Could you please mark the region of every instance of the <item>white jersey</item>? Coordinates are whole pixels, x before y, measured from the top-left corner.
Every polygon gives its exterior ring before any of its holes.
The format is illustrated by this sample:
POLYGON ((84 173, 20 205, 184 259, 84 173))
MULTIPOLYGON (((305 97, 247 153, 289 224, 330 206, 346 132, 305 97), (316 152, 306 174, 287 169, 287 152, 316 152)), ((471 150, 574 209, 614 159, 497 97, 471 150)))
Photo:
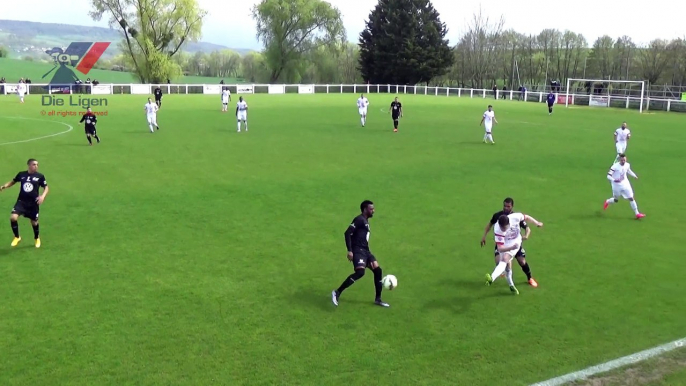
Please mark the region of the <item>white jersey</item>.
POLYGON ((608 179, 611 179, 613 185, 623 185, 627 186, 630 185, 627 175, 634 176, 636 175, 631 169, 630 162, 625 162, 623 166, 621 163, 617 162, 611 166, 608 172, 608 179), (620 182, 614 182, 618 180, 620 182))
POLYGON ((495 115, 494 111, 486 111, 483 115, 484 122, 485 126, 490 127, 492 126, 493 121, 495 117, 495 115))
POLYGON ((497 245, 508 247, 515 245, 521 246, 522 242, 522 239, 520 227, 520 223, 525 220, 525 216, 521 213, 512 213, 508 215, 510 221, 510 225, 507 231, 503 232, 498 223, 495 224, 494 229, 495 241, 497 245))
POLYGON ((26 84, 24 83, 19 83, 17 87, 17 92, 20 94, 24 94, 26 91, 26 84))
POLYGON ((626 143, 628 139, 629 139, 631 134, 629 128, 625 129, 619 128, 615 131, 615 134, 617 142, 622 143, 626 143))
POLYGON ((239 113, 243 113, 247 112, 248 107, 247 102, 243 101, 238 101, 237 104, 238 111, 239 113))
POLYGON ((358 97, 357 104, 359 110, 367 109, 369 102, 367 98, 365 97, 360 97, 359 99, 358 97))
POLYGON ((228 90, 223 90, 222 92, 222 96, 221 96, 223 104, 224 103, 228 103, 230 96, 230 91, 228 90))
POLYGON ((158 108, 156 104, 152 102, 148 102, 145 106, 145 109, 148 116, 156 115, 156 113, 158 110, 158 108))

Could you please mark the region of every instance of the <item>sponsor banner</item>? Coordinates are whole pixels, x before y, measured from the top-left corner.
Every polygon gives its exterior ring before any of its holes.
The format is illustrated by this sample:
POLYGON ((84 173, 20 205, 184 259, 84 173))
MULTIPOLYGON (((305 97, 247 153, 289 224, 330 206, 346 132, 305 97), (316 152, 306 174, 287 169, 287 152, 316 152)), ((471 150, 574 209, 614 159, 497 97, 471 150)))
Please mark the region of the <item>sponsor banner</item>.
POLYGON ((110 85, 94 85, 96 86, 91 86, 91 94, 102 95, 107 95, 112 94, 112 86, 110 85))
POLYGON ((572 104, 572 96, 560 95, 558 95, 557 98, 557 104, 564 104, 567 102, 570 104, 572 104))
POLYGON ((252 85, 237 85, 237 93, 245 93, 250 94, 254 93, 254 89, 252 85))
POLYGON ((314 93, 314 86, 310 85, 299 85, 298 88, 298 93, 303 94, 310 94, 314 93))
POLYGON ((71 90, 70 86, 49 86, 50 88, 50 93, 53 94, 71 94, 71 90))
POLYGON ((150 85, 132 84, 130 93, 133 94, 151 94, 150 89, 150 85))
POLYGON ((206 94, 214 94, 216 95, 221 94, 222 89, 222 85, 203 85, 203 93, 206 94))
POLYGON ((268 93, 271 94, 284 94, 285 92, 285 86, 283 85, 269 85, 268 88, 268 93))
POLYGON ((591 95, 589 99, 589 106, 600 107, 608 107, 609 105, 609 99, 608 97, 604 97, 591 95))
POLYGON ((15 84, 5 84, 5 92, 8 94, 13 93, 17 93, 17 88, 19 87, 15 84))

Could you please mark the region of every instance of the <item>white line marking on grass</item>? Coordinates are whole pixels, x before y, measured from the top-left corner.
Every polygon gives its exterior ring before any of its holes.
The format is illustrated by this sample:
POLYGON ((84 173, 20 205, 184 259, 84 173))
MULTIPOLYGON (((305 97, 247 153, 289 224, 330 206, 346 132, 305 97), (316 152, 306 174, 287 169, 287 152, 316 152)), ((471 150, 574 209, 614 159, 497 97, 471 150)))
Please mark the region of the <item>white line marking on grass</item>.
POLYGON ((686 346, 686 337, 669 343, 646 350, 594 366, 585 369, 531 385, 532 386, 560 386, 574 381, 585 380, 595 375, 608 372, 618 368, 634 364, 657 356, 670 351, 686 346))
POLYGON ((51 122, 63 125, 68 127, 68 130, 61 132, 40 137, 32 138, 30 139, 17 141, 0 143, 0 146, 15 144, 30 142, 48 138, 57 136, 65 134, 73 130, 73 126, 63 122, 53 121, 49 121, 40 119, 20 117, 3 117, 9 119, 17 119, 32 120, 42 122, 51 122))

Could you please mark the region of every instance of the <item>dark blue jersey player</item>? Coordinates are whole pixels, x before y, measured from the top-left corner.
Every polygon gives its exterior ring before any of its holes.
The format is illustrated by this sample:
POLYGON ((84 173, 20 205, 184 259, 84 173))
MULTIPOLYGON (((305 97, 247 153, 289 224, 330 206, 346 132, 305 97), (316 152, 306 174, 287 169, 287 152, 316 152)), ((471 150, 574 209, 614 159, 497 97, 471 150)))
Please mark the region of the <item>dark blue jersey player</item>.
POLYGON ((551 115, 553 110, 553 106, 556 98, 554 93, 550 92, 547 96, 547 106, 548 104, 549 115, 551 115))

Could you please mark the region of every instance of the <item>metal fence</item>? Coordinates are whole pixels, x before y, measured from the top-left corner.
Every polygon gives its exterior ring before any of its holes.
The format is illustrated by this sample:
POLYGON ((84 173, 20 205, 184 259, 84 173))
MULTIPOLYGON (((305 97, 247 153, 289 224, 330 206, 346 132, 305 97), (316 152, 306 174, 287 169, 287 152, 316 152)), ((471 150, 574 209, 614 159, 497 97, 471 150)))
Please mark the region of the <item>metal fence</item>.
MULTIPOLYGON (((496 90, 443 87, 391 85, 347 84, 198 84, 94 84, 65 85, 27 84, 28 94, 77 94, 108 95, 127 94, 151 96, 154 89, 159 86, 165 94, 206 94, 219 95, 223 89, 228 89, 233 94, 326 94, 355 93, 372 94, 377 93, 422 95, 442 97, 462 97, 543 103, 546 98, 548 91, 534 91, 496 90)), ((612 107, 638 110, 642 98, 644 110, 682 112, 686 112, 686 100, 666 98, 642 97, 630 93, 626 94, 610 95, 608 105, 612 107)), ((590 95, 575 88, 570 93, 571 98, 570 105, 589 106, 590 95)), ((17 84, 0 84, 0 94, 13 94, 17 92, 17 84)), ((564 90, 556 95, 558 104, 565 94, 564 90)))

